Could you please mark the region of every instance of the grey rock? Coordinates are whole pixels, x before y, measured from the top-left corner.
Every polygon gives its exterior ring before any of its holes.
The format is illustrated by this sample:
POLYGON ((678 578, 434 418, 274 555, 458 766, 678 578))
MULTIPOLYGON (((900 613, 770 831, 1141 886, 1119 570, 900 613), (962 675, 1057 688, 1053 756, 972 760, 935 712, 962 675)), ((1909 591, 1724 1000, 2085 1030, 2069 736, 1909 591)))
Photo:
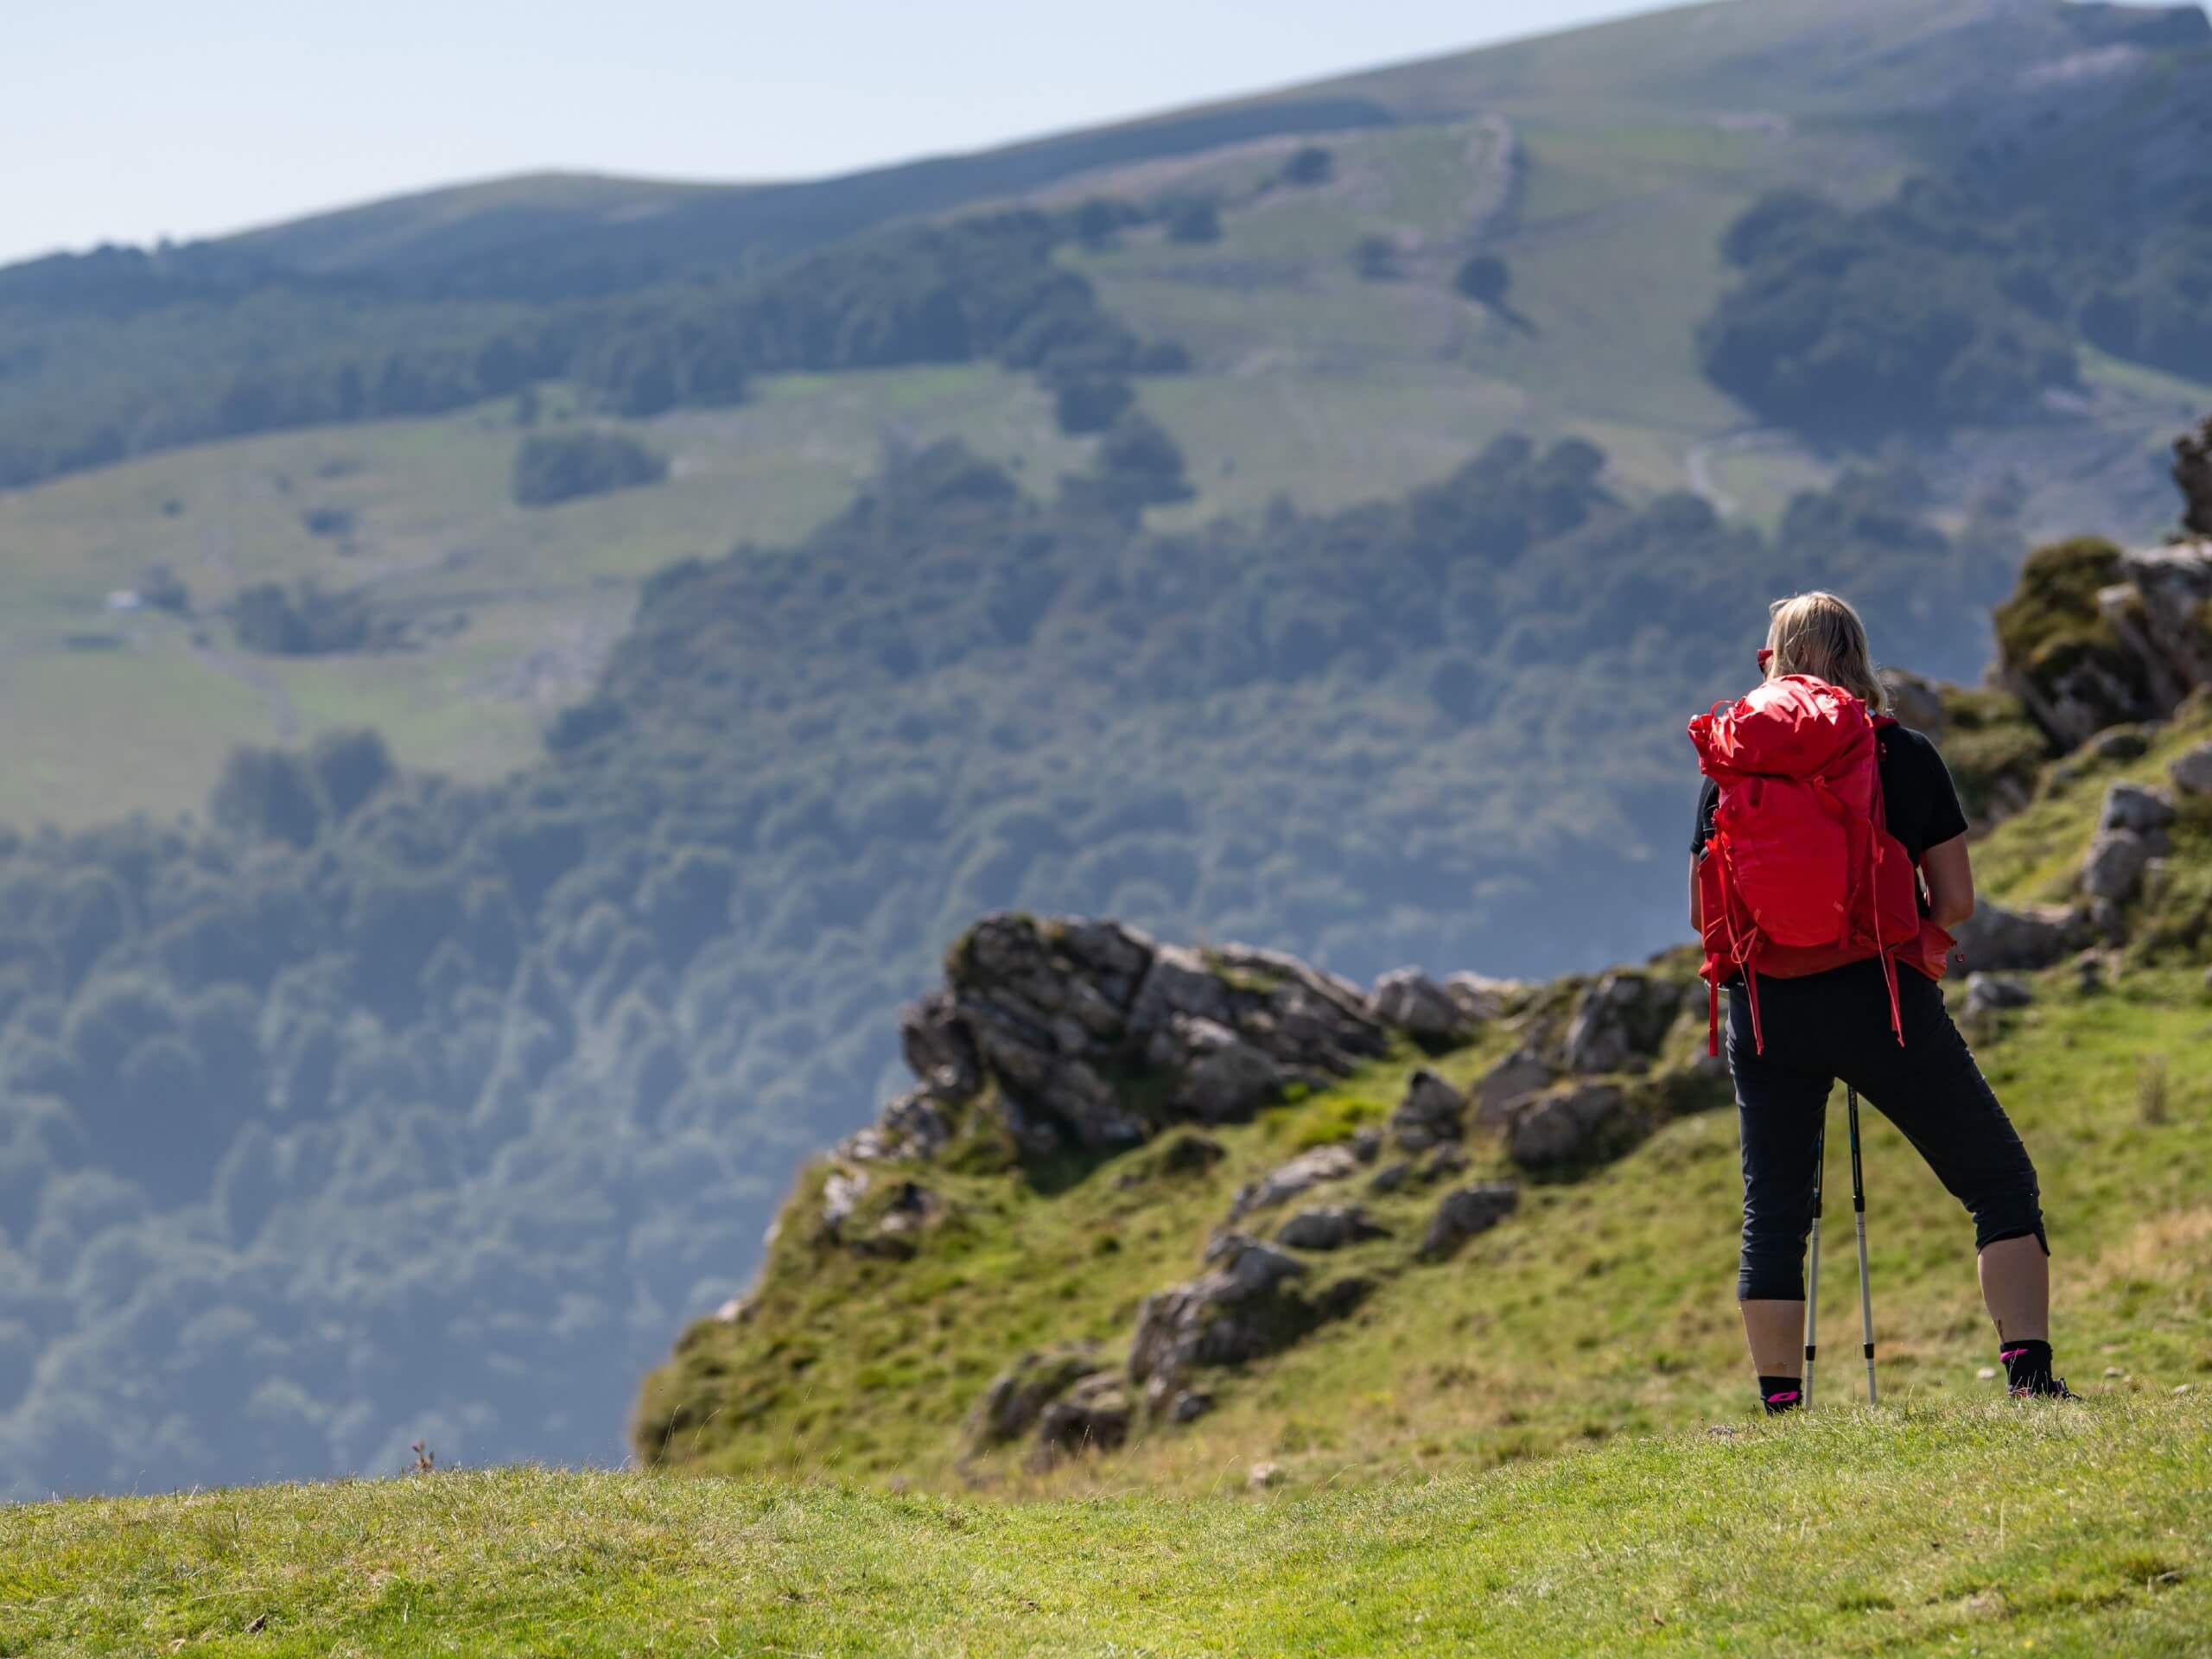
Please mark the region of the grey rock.
POLYGON ((925 1160, 934 1157, 950 1139, 950 1128, 932 1092, 924 1089, 897 1098, 885 1105, 877 1123, 857 1132, 838 1146, 837 1154, 850 1160, 865 1162, 899 1159, 925 1160))
POLYGON ((1234 1023, 1229 985, 1209 967, 1199 952, 1179 945, 1158 948, 1135 995, 1128 1020, 1131 1038, 1146 1046, 1147 1058, 1155 1065, 1172 1066, 1178 1058, 1176 1015, 1225 1026, 1234 1023))
POLYGON ((2082 891, 2094 899, 2107 899, 2121 906, 2135 896, 2153 852, 2150 839, 2132 829, 2101 830, 2093 841, 2082 867, 2080 881, 2082 891))
POLYGON ((1384 1144, 1382 1131, 1369 1124, 1356 1130, 1350 1143, 1356 1157, 1361 1163, 1372 1163, 1379 1155, 1384 1144))
POLYGON ((1618 970, 1606 973, 1585 989, 1578 1001, 1565 1039, 1564 1058, 1567 1070, 1586 1075, 1616 1071, 1655 1051, 1675 1014, 1680 998, 1675 991, 1637 971, 1618 970))
POLYGON ((1539 1170, 1598 1162, 1625 1148, 1638 1127, 1636 1113, 1625 1090, 1612 1084, 1584 1083, 1567 1084, 1534 1098, 1516 1113, 1508 1133, 1508 1154, 1522 1167, 1539 1170))
POLYGON ((1181 1014, 1172 1026, 1186 1062, 1176 1099, 1186 1114, 1207 1123, 1240 1122, 1281 1098, 1289 1077, 1275 1059, 1217 1021, 1181 1014))
POLYGON ((1428 1046, 1448 1046, 1465 1041, 1475 1027, 1458 1001, 1419 969, 1408 967, 1394 970, 1379 977, 1368 999, 1369 1012, 1379 1021, 1406 1030, 1416 1041, 1428 1046))
POLYGON ((1185 1389, 1175 1394, 1168 1412, 1169 1420, 1177 1424, 1187 1423, 1211 1410, 1214 1403, 1213 1395, 1204 1390, 1185 1389))
POLYGON ((1940 690, 1936 683, 1916 674, 1886 668, 1883 674, 1891 691, 1893 714, 1901 723, 1938 741, 1942 736, 1947 717, 1940 690))
POLYGON ((2034 1001, 2034 989, 2025 982, 2018 978, 1987 972, 1971 973, 1966 982, 1965 1016, 1971 1020, 1994 1012, 2026 1006, 2034 1001))
POLYGON ((854 1236, 849 1224, 840 1230, 840 1236, 858 1254, 903 1259, 912 1256, 918 1249, 919 1236, 927 1224, 942 1214, 945 1206, 938 1195, 915 1181, 899 1181, 893 1189, 873 1229, 854 1236))
POLYGON ((902 1010, 900 1021, 902 1052, 909 1066, 927 1091, 944 1098, 964 1099, 973 1095, 981 1084, 980 1063, 972 1039, 949 993, 938 988, 902 1010))
POLYGON ((1515 1109, 1554 1082, 1554 1070, 1535 1048, 1523 1046, 1499 1061, 1477 1082, 1472 1091, 1475 1124, 1491 1132, 1502 1131, 1508 1124, 1515 1109))
POLYGON ((1447 976, 1443 989, 1468 1020, 1478 1025, 1505 1017, 1511 1008, 1529 992, 1528 982, 1516 979, 1497 978, 1463 970, 1447 976))
POLYGON ((2113 783, 2108 788, 2101 809, 2098 827, 2101 831, 2118 830, 2130 830, 2152 837, 2160 836, 2174 821, 2177 813, 2171 795, 2164 790, 2124 781, 2113 783))
POLYGON ((818 1220, 821 1231, 834 1237, 871 1185, 867 1172, 833 1169, 825 1179, 822 1190, 818 1220))
POLYGON ((1464 1148, 1456 1143, 1444 1143, 1432 1151, 1421 1167, 1421 1177, 1424 1185, 1460 1172, 1466 1168, 1470 1160, 1464 1148))
POLYGON ((2212 741, 2193 748, 2170 763, 2168 772, 2175 788, 2184 793, 2195 795, 2212 794, 2212 741))
POLYGON ((1459 1091, 1443 1078, 1423 1068, 1412 1074, 1405 1093, 1389 1119, 1390 1137, 1405 1151, 1418 1152, 1446 1141, 1458 1141, 1463 1136, 1465 1103, 1459 1091))
POLYGON ((1420 1248, 1422 1258, 1433 1261, 1446 1256, 1467 1239, 1492 1228, 1518 1208, 1519 1189, 1511 1183, 1496 1182, 1474 1185, 1449 1192, 1440 1200, 1420 1248))
POLYGON ((2143 727, 2138 726, 2119 726, 2098 733, 2088 747, 2088 752, 2097 759, 2107 762, 2121 763, 2139 758, 2147 752, 2151 742, 2143 727))
POLYGON ((979 1447, 1007 1443, 1030 1432, 1046 1406, 1082 1378, 1098 1372, 1096 1344, 1081 1344, 1025 1352, 993 1380, 967 1420, 968 1438, 979 1447))
POLYGON ((1113 1450, 1125 1442, 1134 1414, 1133 1402, 1123 1379, 1112 1372, 1098 1372, 1078 1380, 1064 1395, 1047 1403, 1039 1416, 1033 1467, 1042 1468, 1084 1452, 1113 1450))
POLYGON ((1954 930, 1956 952, 1970 969, 2031 971, 2056 963, 2083 944, 2085 936, 2082 918, 2069 907, 2031 906, 2015 909, 1985 901, 1979 905, 1974 916, 1954 930))
POLYGON ((1346 1179, 1356 1173, 1360 1164, 1357 1154, 1349 1146, 1336 1144, 1316 1147, 1294 1157, 1259 1179, 1243 1185, 1233 1198, 1229 1218, 1232 1223, 1250 1213, 1279 1205, 1320 1183, 1346 1179))
POLYGON ((1217 1236, 1206 1249, 1204 1271, 1190 1281, 1148 1295, 1140 1310, 1128 1358, 1128 1378, 1143 1389, 1150 1408, 1163 1413, 1195 1367, 1241 1364, 1286 1347, 1322 1323, 1351 1313, 1374 1287, 1368 1280, 1338 1279, 1310 1300, 1299 1288, 1309 1271, 1304 1263, 1276 1247, 1231 1231, 1217 1236))
MULTIPOLYGON (((1377 1194, 1387 1194, 1402 1187, 1414 1175, 1415 1166, 1410 1159, 1402 1159, 1384 1166, 1376 1172, 1368 1183, 1369 1192, 1377 1194)), ((2208 977, 2208 984, 2212 984, 2212 977, 2208 977)))
POLYGON ((1387 1236, 1387 1230, 1374 1224, 1357 1205, 1313 1207, 1299 1211, 1284 1223, 1276 1234, 1276 1242, 1288 1248, 1315 1251, 1330 1251, 1370 1238, 1387 1236))
POLYGON ((2184 499, 2183 529, 2196 535, 2212 538, 2212 416, 2207 416, 2198 429, 2175 439, 2172 475, 2184 499))

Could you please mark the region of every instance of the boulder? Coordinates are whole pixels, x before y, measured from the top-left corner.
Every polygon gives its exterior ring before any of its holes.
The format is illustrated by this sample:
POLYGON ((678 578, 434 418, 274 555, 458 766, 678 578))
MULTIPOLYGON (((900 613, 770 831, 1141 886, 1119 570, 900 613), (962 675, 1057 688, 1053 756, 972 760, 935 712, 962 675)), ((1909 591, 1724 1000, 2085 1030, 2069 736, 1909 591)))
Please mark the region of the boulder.
POLYGON ((1447 1193, 1440 1202, 1421 1243, 1420 1253, 1423 1260, 1439 1260, 1452 1254, 1464 1241, 1491 1228, 1514 1211, 1519 1202, 1519 1188, 1509 1182, 1487 1182, 1464 1187, 1447 1193))
POLYGON ((1278 1205, 1323 1182, 1345 1179, 1357 1173, 1360 1161, 1351 1147, 1337 1144, 1313 1148, 1295 1157, 1259 1179, 1243 1185, 1233 1198, 1229 1219, 1232 1224, 1248 1214, 1278 1205))
MULTIPOLYGON (((1382 1166, 1376 1172, 1368 1183, 1369 1192, 1380 1195, 1395 1192, 1408 1183, 1415 1174, 1415 1166, 1411 1159, 1400 1159, 1382 1166)), ((2212 987, 2212 973, 2208 974, 2208 987, 2212 987)))
POLYGON ((2212 743, 2206 743, 2193 748, 2171 763, 2168 771, 2175 788, 2188 795, 2212 795, 2212 743))
POLYGON ((1418 1043, 1431 1048, 1453 1046, 1468 1039, 1476 1024, 1457 1000, 1418 969, 1408 966, 1381 976, 1367 999, 1368 1012, 1380 1022, 1404 1029, 1418 1043))
POLYGON ((1495 1064, 1473 1086, 1474 1122, 1484 1129, 1496 1132, 1504 1130, 1516 1108, 1554 1082, 1554 1070, 1535 1048, 1523 1046, 1495 1064))
POLYGON ((1201 1389, 1184 1389, 1175 1393, 1168 1407, 1166 1414, 1171 1421, 1179 1425, 1193 1421, 1211 1409, 1214 1403, 1212 1394, 1201 1389))
POLYGON ((2069 907, 2031 906, 2015 909, 1984 900, 1971 918, 1955 930, 1955 956, 1972 969, 2032 971, 2061 961, 2085 941, 2083 919, 2069 907))
POLYGON ((1516 1164, 1533 1171, 1599 1162, 1625 1149, 1641 1127, 1639 1117, 1625 1090, 1612 1084, 1581 1083, 1563 1085, 1532 1099, 1516 1112, 1508 1133, 1508 1154, 1516 1164))
POLYGON ((1369 1281, 1340 1279, 1310 1300, 1297 1287, 1310 1271, 1304 1263, 1275 1246, 1230 1231, 1218 1236, 1208 1245, 1199 1276, 1148 1295, 1141 1307, 1128 1357, 1128 1377, 1145 1389, 1148 1405, 1163 1413, 1193 1368, 1239 1364, 1284 1348, 1320 1324, 1351 1312, 1373 1289, 1369 1281))
POLYGON ((1469 1160, 1465 1149, 1458 1143, 1447 1142, 1437 1146, 1420 1166, 1420 1179, 1424 1185, 1445 1177, 1460 1173, 1467 1167, 1469 1160))
POLYGON ((1046 1406, 1082 1378, 1099 1372, 1095 1344, 1081 1344, 1025 1352, 993 1380, 967 1420, 966 1428, 970 1442, 983 1447, 1007 1443, 1024 1435, 1035 1425, 1046 1406))
POLYGON ((1116 1449, 1126 1440, 1133 1415, 1133 1405, 1127 1385, 1119 1375, 1100 1371, 1079 1379, 1063 1395, 1046 1405, 1038 1419, 1036 1446, 1031 1459, 1032 1468, 1044 1469, 1064 1459, 1088 1452, 1116 1449))
POLYGON ((1157 1067, 1172 1067, 1180 1057, 1179 1034, 1193 1018, 1219 1027, 1234 1024, 1230 984, 1210 967, 1200 952, 1181 946, 1160 946, 1136 991, 1128 1020, 1130 1037, 1144 1047, 1146 1059, 1157 1067))
POLYGON ((1972 1021, 1995 1012, 2029 1005, 2034 999, 2033 988, 2025 982, 2018 978, 1989 972, 1974 972, 1967 978, 1964 1016, 1972 1021))
POLYGON ((1417 1153, 1444 1141, 1457 1141, 1464 1134, 1464 1101, 1458 1090, 1433 1072, 1422 1069, 1413 1073, 1402 1098, 1390 1117, 1389 1126, 1392 1138, 1401 1148, 1417 1153))
POLYGON ((1655 1051, 1680 1005, 1678 990, 1632 970, 1618 970, 1606 973, 1583 991, 1567 1028, 1563 1057, 1567 1071, 1586 1075, 1616 1071, 1655 1051))
POLYGON ((2136 894, 2153 853, 2153 842, 2143 834, 2130 829, 2101 830, 2093 841, 2081 873, 2080 884, 2082 891, 2094 899, 2108 900, 2115 905, 2124 905, 2136 894))
POLYGON ((2164 831, 2174 821, 2177 813, 2171 795, 2164 790, 2123 781, 2109 785, 2101 809, 2098 826, 2100 831, 2123 830, 2143 835, 2156 845, 2163 841, 2164 831))
POLYGON ((1373 1223, 1358 1205, 1315 1206, 1298 1211, 1284 1223, 1276 1233, 1276 1242, 1288 1248, 1314 1251, 1330 1251, 1368 1239, 1387 1236, 1387 1230, 1373 1223))

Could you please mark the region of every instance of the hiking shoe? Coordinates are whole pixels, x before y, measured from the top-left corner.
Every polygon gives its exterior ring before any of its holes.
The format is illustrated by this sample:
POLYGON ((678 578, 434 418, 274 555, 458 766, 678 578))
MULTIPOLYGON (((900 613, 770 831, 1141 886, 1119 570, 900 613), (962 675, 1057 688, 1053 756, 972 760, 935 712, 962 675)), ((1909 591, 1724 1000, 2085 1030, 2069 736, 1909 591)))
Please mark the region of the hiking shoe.
POLYGON ((2022 1385, 2009 1389, 2010 1398, 2020 1399, 2043 1398, 2066 1401, 2078 1401, 2081 1397, 2070 1390, 2063 1378, 2052 1376, 2033 1383, 2022 1385))

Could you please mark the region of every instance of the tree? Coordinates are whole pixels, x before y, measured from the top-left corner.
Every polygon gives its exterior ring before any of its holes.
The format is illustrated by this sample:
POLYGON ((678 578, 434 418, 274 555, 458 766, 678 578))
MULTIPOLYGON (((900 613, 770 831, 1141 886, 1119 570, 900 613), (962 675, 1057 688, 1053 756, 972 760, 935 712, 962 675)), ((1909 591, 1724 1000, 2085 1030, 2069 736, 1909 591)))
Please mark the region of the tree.
POLYGON ((586 496, 657 483, 667 475, 667 461, 624 434, 589 430, 556 435, 527 436, 520 445, 514 461, 512 484, 515 501, 525 506, 547 506, 586 496))
POLYGON ((1294 151, 1285 165, 1281 175, 1286 183, 1298 187, 1310 187, 1327 182, 1333 176, 1333 156, 1329 149, 1318 145, 1306 145, 1294 151))
POLYGON ((1510 286, 1510 272, 1504 261, 1495 255, 1477 255, 1464 262, 1454 276, 1454 288, 1467 298, 1493 308, 1503 305, 1510 286))

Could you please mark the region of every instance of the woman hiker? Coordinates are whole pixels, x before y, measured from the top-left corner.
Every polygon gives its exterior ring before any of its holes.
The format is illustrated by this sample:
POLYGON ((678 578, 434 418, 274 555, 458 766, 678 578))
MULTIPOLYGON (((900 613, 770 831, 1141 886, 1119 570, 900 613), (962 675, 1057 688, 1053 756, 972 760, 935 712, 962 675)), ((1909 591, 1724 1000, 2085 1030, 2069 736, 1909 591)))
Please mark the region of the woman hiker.
POLYGON ((1726 1050, 1740 1114, 1745 1214, 1738 1293, 1764 1409, 1777 1414, 1802 1402, 1806 1247, 1815 1197, 1816 1152, 1834 1082, 1853 1085, 1894 1123, 1974 1219, 1980 1286, 2013 1396, 2072 1396, 2053 1370, 2048 1319, 2048 1249, 2036 1173, 2026 1150, 1949 1017, 1936 983, 1953 928, 1973 913, 1975 899, 1965 818, 1943 760, 1928 737, 1893 722, 1860 617, 1841 598, 1819 591, 1775 602, 1761 663, 1764 682, 1744 701, 1691 722, 1705 769, 1690 868, 1690 921, 1705 936, 1715 997, 1727 988, 1726 1050), (1788 903, 1832 881, 1834 895, 1789 944, 1788 903), (1890 931, 1884 934, 1874 871, 1888 875, 1890 931), (1845 909, 1873 912, 1847 923, 1840 944, 1827 933, 1845 909), (1870 872, 1864 880, 1804 861, 1823 859, 1870 872), (1861 792, 1857 828, 1847 822, 1854 778, 1861 792), (1745 900, 1769 884, 1756 919, 1745 900))

